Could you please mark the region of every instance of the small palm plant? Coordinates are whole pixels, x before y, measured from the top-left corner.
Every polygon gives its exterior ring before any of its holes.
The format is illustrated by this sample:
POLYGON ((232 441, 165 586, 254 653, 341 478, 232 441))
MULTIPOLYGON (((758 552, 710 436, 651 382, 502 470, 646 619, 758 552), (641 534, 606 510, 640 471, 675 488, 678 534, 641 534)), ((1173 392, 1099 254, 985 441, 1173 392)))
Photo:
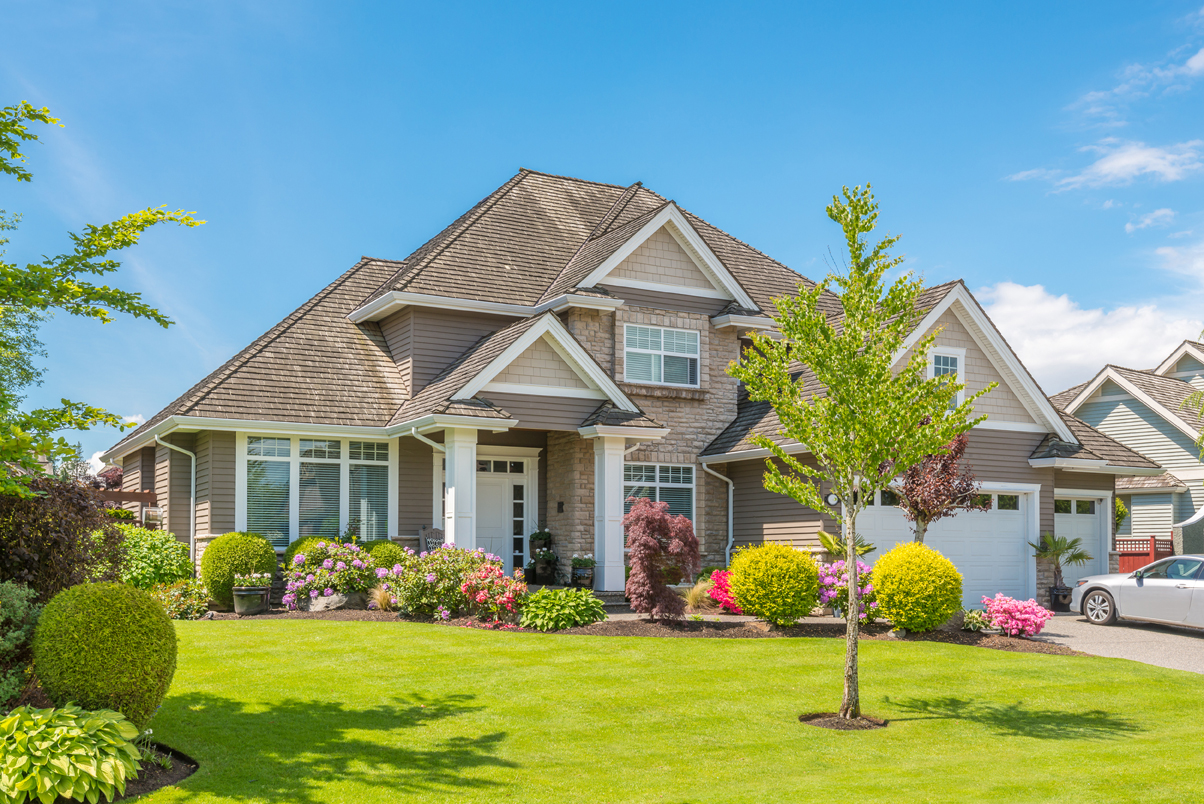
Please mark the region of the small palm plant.
POLYGON ((1063 565, 1070 566, 1080 565, 1093 560, 1093 556, 1088 553, 1082 546, 1082 539, 1077 537, 1072 539, 1050 533, 1044 533, 1040 544, 1028 543, 1036 550, 1035 557, 1048 559, 1052 561, 1054 566, 1054 587, 1060 589, 1065 588, 1062 570, 1063 565))
MULTIPOLYGON (((818 537, 823 547, 835 560, 845 556, 847 551, 847 546, 843 537, 830 534, 822 530, 818 530, 818 537)), ((864 555, 876 549, 876 545, 865 541, 860 534, 855 534, 854 544, 857 555, 864 555)))

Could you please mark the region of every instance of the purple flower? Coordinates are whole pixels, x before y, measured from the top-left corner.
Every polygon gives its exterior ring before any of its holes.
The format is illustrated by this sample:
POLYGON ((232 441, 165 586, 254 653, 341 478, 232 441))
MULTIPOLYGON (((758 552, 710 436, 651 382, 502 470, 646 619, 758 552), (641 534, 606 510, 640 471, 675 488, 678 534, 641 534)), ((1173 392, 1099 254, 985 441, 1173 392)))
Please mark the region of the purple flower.
POLYGON ((364 568, 363 562, 358 559, 352 561, 352 566, 358 569, 364 568))
POLYGON ((340 561, 335 564, 335 569, 341 571, 346 569, 348 567, 344 562, 340 561))
POLYGON ((426 558, 428 554, 428 553, 424 551, 425 552, 420 553, 419 557, 422 558, 426 558))
POLYGON ((444 620, 448 620, 450 616, 450 612, 446 609, 441 607, 439 612, 442 619, 444 620))
POLYGON ((334 564, 331 559, 327 559, 323 561, 323 567, 328 570, 333 568, 334 564))
POLYGON ((382 589, 386 590, 384 591, 389 591, 390 587, 388 583, 383 583, 382 585, 382 589))
POLYGON ((331 588, 327 587, 323 592, 323 596, 329 597, 333 595, 335 591, 331 588))
POLYGON ((318 548, 324 548, 326 547, 326 543, 324 541, 320 541, 317 545, 318 548))
POLYGON ((393 568, 393 574, 400 575, 403 571, 403 567, 399 564, 395 564, 393 568))
POLYGON ((310 590, 310 594, 309 592, 311 598, 315 598, 319 595, 317 590, 310 590))
POLYGON ((307 575, 305 579, 307 583, 312 583, 315 579, 315 577, 312 573, 307 575))
POLYGON ((298 554, 294 556, 293 563, 296 565, 300 565, 304 563, 305 559, 304 555, 298 554))
POLYGON ((376 577, 379 579, 383 579, 388 575, 388 571, 383 568, 378 568, 376 571, 376 577))
POLYGON ((436 579, 436 573, 428 573, 425 580, 429 583, 434 583, 436 579))

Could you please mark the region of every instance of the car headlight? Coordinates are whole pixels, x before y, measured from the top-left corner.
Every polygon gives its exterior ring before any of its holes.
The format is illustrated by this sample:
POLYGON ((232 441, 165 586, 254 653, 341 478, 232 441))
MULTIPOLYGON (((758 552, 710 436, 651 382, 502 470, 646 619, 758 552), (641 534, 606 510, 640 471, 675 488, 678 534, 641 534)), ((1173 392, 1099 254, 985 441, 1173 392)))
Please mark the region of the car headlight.
POLYGON ((1079 579, 1076 584, 1076 588, 1085 584, 1088 581, 1085 579, 1079 579))

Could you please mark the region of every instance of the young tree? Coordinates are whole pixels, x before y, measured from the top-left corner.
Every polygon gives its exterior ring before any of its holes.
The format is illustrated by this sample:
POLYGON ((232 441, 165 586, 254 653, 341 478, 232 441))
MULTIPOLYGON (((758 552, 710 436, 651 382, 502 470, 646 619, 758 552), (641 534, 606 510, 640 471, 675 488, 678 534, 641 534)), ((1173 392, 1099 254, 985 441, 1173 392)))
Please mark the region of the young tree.
MULTIPOLYGON (((54 434, 63 430, 86 430, 98 425, 124 426, 120 418, 100 408, 62 399, 60 407, 20 411, 20 389, 38 380, 41 372, 32 366, 31 358, 40 355, 41 346, 32 334, 41 318, 56 309, 109 324, 116 312, 149 319, 166 328, 173 322, 162 313, 142 300, 140 294, 94 283, 87 278, 115 272, 121 264, 109 255, 136 244, 144 230, 161 223, 173 222, 189 228, 203 224, 182 210, 170 211, 162 207, 135 212, 100 226, 86 225, 81 233, 70 233, 72 251, 22 265, 5 261, 0 251, 0 495, 28 496, 35 493, 29 480, 42 472, 43 461, 54 462, 73 454, 72 444, 54 434)), ((0 110, 0 174, 11 176, 18 182, 31 182, 32 174, 24 166, 23 144, 40 140, 30 125, 62 125, 45 107, 39 109, 24 101, 0 110)), ((0 230, 14 230, 18 218, 0 213, 0 230)))
POLYGON ((646 498, 635 498, 632 508, 623 521, 631 568, 631 572, 626 584, 626 593, 633 611, 650 614, 653 619, 681 619, 685 609, 685 598, 666 586, 664 577, 667 567, 676 566, 690 579, 700 571, 699 543, 689 519, 685 516, 668 514, 668 503, 652 501, 646 498))
POLYGON ((979 486, 970 468, 960 466, 968 441, 967 434, 961 433, 944 447, 944 451, 925 456, 919 463, 908 468, 891 488, 899 497, 898 507, 902 509, 906 518, 913 523, 914 541, 922 543, 929 525, 943 518, 956 515, 960 511, 985 511, 990 509, 990 500, 980 501, 979 486))
MULTIPOLYGON (((899 238, 888 235, 871 248, 865 239, 877 225, 878 207, 868 186, 842 190, 825 211, 842 228, 849 254, 846 273, 834 272, 810 290, 800 287, 799 296, 778 298, 775 320, 782 337, 777 339, 753 332, 753 347, 728 371, 744 383, 752 400, 771 402, 780 420, 782 435, 808 448, 811 458, 791 453, 768 436, 754 435, 751 440, 772 454, 766 461, 765 488, 789 496, 805 506, 843 520, 851 611, 859 607, 856 562, 857 516, 867 500, 902 473, 986 417, 972 418, 973 403, 993 385, 950 408, 962 386, 950 375, 927 378, 927 356, 936 334, 926 334, 914 342, 907 362, 895 366, 920 315, 915 306, 923 285, 907 271, 886 288, 884 275, 903 261, 888 254, 899 238), (829 319, 819 302, 830 287, 840 296, 844 314, 829 319), (812 395, 805 390, 804 374, 812 372, 825 391, 812 395), (836 499, 831 505, 820 495, 820 483, 829 484, 836 499)), ((860 718, 858 671, 858 618, 847 618, 844 694, 839 714, 846 719, 860 718)))

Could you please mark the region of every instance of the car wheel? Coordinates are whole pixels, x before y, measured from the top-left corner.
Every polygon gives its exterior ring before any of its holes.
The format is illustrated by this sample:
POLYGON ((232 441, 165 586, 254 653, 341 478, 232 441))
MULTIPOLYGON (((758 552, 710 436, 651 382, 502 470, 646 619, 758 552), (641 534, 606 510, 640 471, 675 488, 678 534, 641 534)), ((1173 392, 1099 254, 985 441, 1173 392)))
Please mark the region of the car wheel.
POLYGON ((1107 592, 1100 590, 1093 590, 1086 595, 1082 605, 1084 614, 1092 624, 1101 625, 1111 625, 1116 619, 1116 607, 1113 597, 1107 592))

